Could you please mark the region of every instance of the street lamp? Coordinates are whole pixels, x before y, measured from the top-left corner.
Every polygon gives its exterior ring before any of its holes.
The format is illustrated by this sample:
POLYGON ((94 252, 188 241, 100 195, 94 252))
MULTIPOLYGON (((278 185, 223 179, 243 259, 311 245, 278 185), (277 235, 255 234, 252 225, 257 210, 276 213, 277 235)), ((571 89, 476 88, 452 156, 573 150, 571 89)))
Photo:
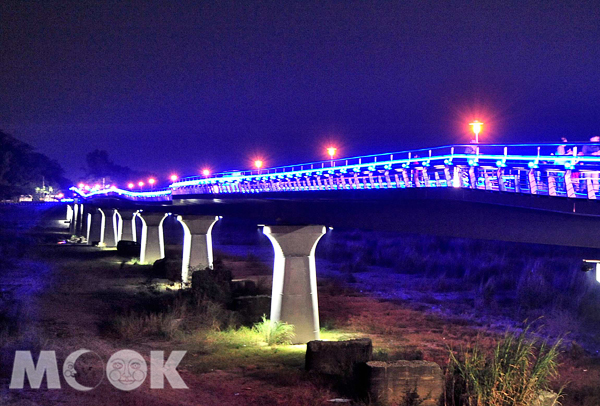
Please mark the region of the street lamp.
POLYGON ((334 147, 330 147, 326 149, 330 157, 331 162, 331 166, 333 166, 333 160, 337 149, 334 147))
POLYGON ((468 124, 473 127, 472 128, 472 129, 476 137, 475 141, 478 143, 478 136, 482 129, 483 123, 478 121, 479 120, 475 120, 475 121, 468 124))
POLYGON ((177 181, 178 177, 176 174, 172 174, 170 177, 171 181, 173 182, 177 181))
POLYGON ((210 170, 208 169, 204 169, 202 172, 202 174, 206 177, 208 177, 210 174, 210 170))
POLYGON ((150 178, 148 181, 151 186, 151 191, 153 190, 153 186, 155 182, 155 179, 154 178, 150 178))
POLYGON ((140 192, 143 191, 144 182, 143 181, 139 181, 138 184, 138 185, 140 188, 140 192))
POLYGON ((133 189, 134 185, 133 183, 128 183, 128 187, 129 189, 133 189))
POLYGON ((260 169, 261 169, 263 165, 263 161, 259 159, 257 160, 255 160, 254 164, 257 169, 258 169, 258 173, 260 174, 260 169))

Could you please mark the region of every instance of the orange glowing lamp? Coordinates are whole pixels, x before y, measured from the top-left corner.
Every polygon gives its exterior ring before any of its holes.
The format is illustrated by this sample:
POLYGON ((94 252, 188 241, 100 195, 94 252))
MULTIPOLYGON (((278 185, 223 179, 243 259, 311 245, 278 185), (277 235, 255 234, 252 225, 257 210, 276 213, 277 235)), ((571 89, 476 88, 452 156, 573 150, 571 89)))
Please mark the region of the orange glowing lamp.
POLYGON ((327 151, 332 161, 336 153, 337 149, 338 148, 333 147, 329 147, 328 149, 327 147, 327 151))
POLYGON ((478 137, 480 132, 481 132, 483 125, 483 123, 478 121, 479 120, 475 120, 475 121, 468 124, 471 126, 474 133, 476 137, 476 143, 478 143, 479 142, 478 137))

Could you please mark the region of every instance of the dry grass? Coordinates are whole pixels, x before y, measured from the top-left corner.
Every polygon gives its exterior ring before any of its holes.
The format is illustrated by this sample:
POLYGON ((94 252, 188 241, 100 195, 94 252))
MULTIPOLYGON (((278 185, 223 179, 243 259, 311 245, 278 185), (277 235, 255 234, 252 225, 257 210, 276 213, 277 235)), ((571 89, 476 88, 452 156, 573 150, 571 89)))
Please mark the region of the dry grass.
POLYGON ((531 406, 543 390, 548 392, 550 381, 558 376, 558 357, 561 340, 550 346, 545 341, 538 344, 537 340, 528 334, 529 330, 527 327, 519 336, 509 332, 497 344, 492 354, 487 354, 486 349, 479 344, 467 351, 462 351, 457 355, 451 351, 448 372, 448 391, 447 395, 449 404, 455 406, 531 406))

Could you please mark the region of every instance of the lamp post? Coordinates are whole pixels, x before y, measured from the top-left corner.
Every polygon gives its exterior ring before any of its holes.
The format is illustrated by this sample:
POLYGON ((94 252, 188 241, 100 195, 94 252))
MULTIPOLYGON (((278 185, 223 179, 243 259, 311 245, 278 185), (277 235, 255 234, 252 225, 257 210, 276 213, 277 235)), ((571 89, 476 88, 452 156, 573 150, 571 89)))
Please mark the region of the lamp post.
POLYGON ((138 185, 140 188, 140 192, 144 191, 143 190, 144 183, 143 181, 140 181, 139 180, 138 185))
POLYGON ((330 157, 331 163, 332 168, 334 165, 333 160, 337 149, 334 147, 330 147, 326 149, 330 157))
POLYGON ((254 164, 255 166, 258 170, 258 174, 260 174, 260 171, 263 165, 263 161, 259 159, 258 159, 256 160, 255 160, 254 164))
POLYGON ((482 129, 483 123, 478 121, 479 120, 475 120, 475 121, 468 124, 471 126, 476 138, 475 140, 477 144, 479 142, 478 137, 482 129))

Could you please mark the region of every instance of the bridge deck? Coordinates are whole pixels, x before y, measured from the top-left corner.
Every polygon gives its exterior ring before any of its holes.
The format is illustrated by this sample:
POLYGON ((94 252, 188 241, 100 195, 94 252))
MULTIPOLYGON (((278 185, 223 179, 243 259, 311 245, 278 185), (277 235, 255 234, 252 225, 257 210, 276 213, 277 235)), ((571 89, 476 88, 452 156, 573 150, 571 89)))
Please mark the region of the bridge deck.
POLYGON ((365 156, 248 171, 224 172, 205 177, 196 176, 185 178, 172 184, 166 189, 148 192, 132 192, 114 187, 86 192, 72 187, 79 196, 86 198, 102 195, 119 197, 135 201, 164 202, 190 195, 207 196, 224 196, 269 193, 390 189, 425 188, 455 188, 470 189, 595 200, 599 193, 600 155, 580 155, 600 146, 588 143, 584 148, 569 144, 563 149, 569 153, 563 156, 554 154, 564 146, 559 144, 471 145, 446 146, 435 148, 365 156))

